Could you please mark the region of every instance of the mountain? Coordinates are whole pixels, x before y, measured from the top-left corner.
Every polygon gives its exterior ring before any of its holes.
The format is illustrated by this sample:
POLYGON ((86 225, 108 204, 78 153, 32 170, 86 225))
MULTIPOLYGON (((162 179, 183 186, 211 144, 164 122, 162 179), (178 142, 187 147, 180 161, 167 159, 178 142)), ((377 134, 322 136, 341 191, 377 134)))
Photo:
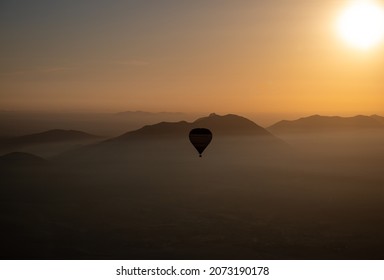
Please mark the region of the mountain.
POLYGON ((158 137, 175 137, 179 136, 184 135, 189 132, 190 123, 183 121, 178 122, 163 122, 152 125, 147 125, 137 130, 131 131, 124 134, 115 138, 106 141, 120 141, 138 139, 138 140, 143 139, 149 139, 155 136, 158 137))
POLYGON ((379 119, 383 117, 375 116, 366 116, 360 115, 352 117, 326 116, 315 115, 307 117, 298 119, 298 120, 289 121, 285 120, 279 122, 267 128, 271 132, 275 134, 294 133, 310 133, 321 132, 344 131, 348 131, 368 129, 384 129, 384 123, 379 119))
POLYGON ((136 127, 140 127, 144 125, 160 123, 161 121, 170 122, 176 122, 182 119, 191 119, 192 115, 184 113, 178 112, 156 112, 134 111, 123 111, 125 112, 120 112, 113 115, 116 122, 125 122, 126 125, 133 124, 140 125, 136 127))
POLYGON ((16 137, 3 139, 0 143, 0 153, 21 152, 36 154, 44 157, 48 157, 67 151, 76 147, 93 143, 101 139, 101 137, 89 134, 81 131, 56 129, 48 131, 16 137))
POLYGON ((275 137, 265 129, 248 119, 234 114, 229 114, 224 116, 220 116, 213 113, 207 117, 201 118, 192 123, 192 126, 197 127, 206 127, 211 129, 214 134, 220 135, 243 136, 249 136, 251 135, 256 136, 260 136, 275 137))
POLYGON ((154 124, 163 121, 194 120, 198 115, 192 113, 164 112, 155 113, 151 112, 135 111, 129 111, 117 113, 115 112, 50 112, 28 111, 0 111, 0 139, 17 137, 57 128, 69 130, 74 129, 74 130, 83 131, 96 135, 101 135, 109 137, 115 137, 127 131, 137 129, 147 124, 154 124))
POLYGON ((376 115, 371 115, 370 117, 384 124, 384 117, 380 116, 375 114, 376 115))
POLYGON ((7 140, 7 144, 17 146, 22 146, 26 145, 46 143, 53 142, 62 142, 75 141, 92 140, 100 138, 99 136, 92 135, 84 132, 75 130, 70 130, 55 129, 49 130, 44 132, 26 135, 12 138, 7 140))
POLYGON ((135 139, 146 139, 156 137, 155 139, 159 137, 165 138, 169 137, 176 138, 174 137, 186 138, 191 129, 202 127, 210 129, 214 136, 265 136, 271 138, 276 138, 265 129, 253 122, 243 117, 232 114, 221 116, 213 113, 206 117, 200 118, 191 123, 185 121, 175 122, 162 122, 157 124, 144 126, 140 129, 126 133, 108 141, 121 141, 135 139))
POLYGON ((5 166, 36 166, 45 164, 48 161, 43 158, 29 153, 19 152, 13 152, 0 156, 0 166, 4 167, 5 166))

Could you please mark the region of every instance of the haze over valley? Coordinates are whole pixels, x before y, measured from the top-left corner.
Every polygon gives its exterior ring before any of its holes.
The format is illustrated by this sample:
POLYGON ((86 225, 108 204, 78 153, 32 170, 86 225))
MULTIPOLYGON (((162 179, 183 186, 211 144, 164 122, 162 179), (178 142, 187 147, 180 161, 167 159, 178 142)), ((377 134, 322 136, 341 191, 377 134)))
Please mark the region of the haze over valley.
POLYGON ((0 9, 0 259, 334 259, 384 260, 384 97, 383 69, 384 55, 384 2, 380 0, 265 1, 233 0, 186 1, 164 0, 91 1, 1 0, 0 9))
POLYGON ((315 116, 294 121, 278 123, 266 129, 241 116, 212 114, 192 121, 162 122, 144 127, 107 139, 81 132, 56 130, 14 138, 15 146, 7 144, 8 152, 0 157, 1 175, 1 221, 4 226, 1 236, 6 241, 1 252, 1 258, 56 259, 234 259, 379 259, 383 256, 383 204, 382 188, 384 181, 381 168, 384 164, 383 127, 360 120, 381 119, 377 117, 334 118, 315 116), (189 141, 188 134, 193 127, 209 127, 214 138, 201 159, 189 141), (69 149, 52 148, 52 142, 58 141, 59 134, 63 137, 61 142, 84 140, 92 141, 69 149), (20 145, 26 149, 38 145, 56 151, 47 157, 19 151, 20 145))

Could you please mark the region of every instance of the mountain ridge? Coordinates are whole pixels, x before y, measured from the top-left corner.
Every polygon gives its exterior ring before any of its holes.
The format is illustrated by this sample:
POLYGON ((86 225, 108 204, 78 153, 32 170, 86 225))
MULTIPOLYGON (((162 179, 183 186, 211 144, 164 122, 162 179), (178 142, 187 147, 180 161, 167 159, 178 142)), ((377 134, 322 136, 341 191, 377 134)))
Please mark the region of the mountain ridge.
POLYGON ((380 121, 380 116, 376 115, 370 116, 362 115, 358 115, 351 117, 330 116, 312 115, 307 117, 303 117, 295 120, 283 120, 276 123, 268 127, 267 126, 267 130, 273 133, 279 134, 280 133, 294 133, 317 132, 324 132, 343 131, 365 129, 384 129, 384 122, 380 121))
POLYGON ((48 161, 45 159, 36 155, 30 153, 20 152, 11 152, 0 156, 0 166, 13 166, 13 165, 17 166, 34 165, 34 166, 39 165, 46 164, 48 161))
POLYGON ((29 134, 15 137, 4 140, 3 143, 4 145, 19 146, 44 143, 55 142, 75 141, 84 140, 92 140, 102 138, 99 136, 93 135, 82 131, 76 130, 53 129, 37 133, 29 134))
POLYGON ((178 137, 176 136, 185 137, 191 129, 195 128, 204 127, 210 129, 213 135, 228 136, 253 135, 272 137, 275 137, 269 132, 249 119, 233 114, 229 114, 221 116, 213 113, 208 116, 199 118, 193 122, 182 121, 176 122, 162 122, 152 125, 147 125, 137 130, 130 131, 107 141, 116 140, 121 141, 136 138, 142 138, 155 136, 160 137, 178 137))

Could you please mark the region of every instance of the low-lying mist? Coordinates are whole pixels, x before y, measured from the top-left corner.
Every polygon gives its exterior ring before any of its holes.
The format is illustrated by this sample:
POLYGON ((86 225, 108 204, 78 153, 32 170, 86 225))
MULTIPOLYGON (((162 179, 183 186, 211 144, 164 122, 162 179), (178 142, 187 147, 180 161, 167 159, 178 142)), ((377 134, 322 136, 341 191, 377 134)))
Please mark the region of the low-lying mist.
POLYGON ((271 143, 252 137, 215 137, 201 159, 187 139, 152 141, 104 142, 50 159, 49 161, 22 165, 3 164, 1 174, 1 203, 2 241, 1 258, 30 259, 223 259, 381 259, 383 255, 383 188, 384 176, 380 170, 384 161, 383 149, 377 150, 368 139, 361 142, 349 142, 339 135, 322 138, 311 134, 307 139, 299 136, 295 139, 284 138, 286 142, 271 143), (376 153, 364 152, 375 149, 376 153))

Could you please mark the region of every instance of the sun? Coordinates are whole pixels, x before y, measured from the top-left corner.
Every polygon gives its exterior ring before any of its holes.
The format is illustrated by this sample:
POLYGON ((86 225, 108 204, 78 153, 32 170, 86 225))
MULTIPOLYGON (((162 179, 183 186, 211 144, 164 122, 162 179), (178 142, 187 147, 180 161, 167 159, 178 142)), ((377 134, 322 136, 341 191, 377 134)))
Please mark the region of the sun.
POLYGON ((377 3, 367 0, 365 1, 355 1, 343 11, 337 22, 337 29, 342 38, 354 47, 362 49, 368 49, 378 45, 384 39, 384 9, 377 3))

